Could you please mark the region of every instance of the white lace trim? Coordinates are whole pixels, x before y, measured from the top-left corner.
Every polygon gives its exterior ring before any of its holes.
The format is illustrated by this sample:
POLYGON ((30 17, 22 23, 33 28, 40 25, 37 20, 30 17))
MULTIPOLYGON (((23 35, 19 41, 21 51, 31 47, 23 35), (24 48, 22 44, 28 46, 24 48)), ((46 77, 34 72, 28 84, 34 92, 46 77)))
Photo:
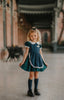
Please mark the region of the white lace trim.
POLYGON ((39 68, 40 69, 44 67, 42 65, 41 67, 35 66, 33 65, 30 58, 30 52, 29 55, 29 61, 32 67, 35 68, 39 68))
POLYGON ((31 47, 28 46, 24 46, 29 48, 31 47))
POLYGON ((39 42, 35 42, 29 41, 30 43, 35 44, 35 43, 39 44, 39 42))

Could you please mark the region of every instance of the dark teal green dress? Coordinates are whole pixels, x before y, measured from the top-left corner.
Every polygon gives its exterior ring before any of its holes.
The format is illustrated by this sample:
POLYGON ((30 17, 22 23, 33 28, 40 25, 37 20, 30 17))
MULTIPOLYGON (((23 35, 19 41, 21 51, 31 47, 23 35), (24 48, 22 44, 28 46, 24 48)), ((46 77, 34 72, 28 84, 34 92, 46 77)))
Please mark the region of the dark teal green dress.
POLYGON ((30 72, 31 71, 35 72, 36 71, 44 71, 47 67, 42 58, 40 54, 40 48, 42 47, 38 42, 36 43, 30 41, 26 41, 28 42, 25 42, 25 46, 29 48, 29 52, 27 57, 24 63, 21 67, 23 70, 30 72))

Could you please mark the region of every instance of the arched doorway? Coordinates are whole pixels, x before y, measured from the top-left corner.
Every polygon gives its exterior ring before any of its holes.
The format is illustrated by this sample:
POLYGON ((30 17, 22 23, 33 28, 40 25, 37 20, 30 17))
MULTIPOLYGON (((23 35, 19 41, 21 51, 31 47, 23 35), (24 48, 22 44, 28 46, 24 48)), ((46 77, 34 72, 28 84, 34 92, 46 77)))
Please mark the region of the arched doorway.
POLYGON ((46 32, 45 31, 43 39, 44 41, 42 42, 47 43, 48 41, 48 33, 46 32))

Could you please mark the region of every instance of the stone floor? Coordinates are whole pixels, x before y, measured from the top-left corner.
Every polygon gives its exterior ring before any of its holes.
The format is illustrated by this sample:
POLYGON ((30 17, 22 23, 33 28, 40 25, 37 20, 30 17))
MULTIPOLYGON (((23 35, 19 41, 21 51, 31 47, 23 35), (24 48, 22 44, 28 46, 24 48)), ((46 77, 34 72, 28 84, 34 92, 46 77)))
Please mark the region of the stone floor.
MULTIPOLYGON (((26 95, 28 87, 27 86, 28 81, 29 73, 24 71, 18 66, 20 61, 16 62, 4 62, 0 61, 0 100, 31 100, 29 99, 34 100, 64 100, 64 54, 59 54, 47 53, 43 53, 43 55, 48 64, 48 68, 43 72, 40 72, 39 75, 39 85, 38 87, 41 94, 41 96, 36 96, 31 98, 27 96, 26 95)), ((33 90, 34 88, 34 80, 33 82, 33 90)))

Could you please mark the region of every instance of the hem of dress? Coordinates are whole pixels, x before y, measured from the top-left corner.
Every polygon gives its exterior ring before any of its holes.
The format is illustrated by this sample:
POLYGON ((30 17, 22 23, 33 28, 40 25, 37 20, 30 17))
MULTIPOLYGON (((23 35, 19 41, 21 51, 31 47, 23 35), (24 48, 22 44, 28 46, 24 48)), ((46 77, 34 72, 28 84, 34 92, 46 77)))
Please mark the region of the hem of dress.
POLYGON ((37 72, 35 71, 39 72, 43 72, 45 70, 27 70, 21 67, 20 67, 23 71, 32 72, 37 72))

